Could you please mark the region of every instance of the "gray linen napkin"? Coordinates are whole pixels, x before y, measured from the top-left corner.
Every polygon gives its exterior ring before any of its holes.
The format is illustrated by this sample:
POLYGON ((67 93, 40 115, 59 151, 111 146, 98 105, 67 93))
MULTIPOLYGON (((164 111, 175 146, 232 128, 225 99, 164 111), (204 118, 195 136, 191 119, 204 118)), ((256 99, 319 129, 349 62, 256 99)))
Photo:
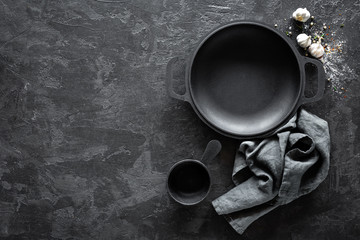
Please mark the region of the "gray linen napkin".
POLYGON ((277 207, 288 203, 299 197, 312 191, 325 179, 328 173, 330 160, 330 136, 327 122, 314 115, 309 113, 301 108, 292 119, 275 134, 269 138, 251 141, 243 141, 240 145, 239 149, 235 158, 232 179, 236 186, 228 192, 216 199, 212 203, 217 213, 224 216, 231 225, 238 233, 242 234, 250 224, 260 217, 264 215, 277 207))

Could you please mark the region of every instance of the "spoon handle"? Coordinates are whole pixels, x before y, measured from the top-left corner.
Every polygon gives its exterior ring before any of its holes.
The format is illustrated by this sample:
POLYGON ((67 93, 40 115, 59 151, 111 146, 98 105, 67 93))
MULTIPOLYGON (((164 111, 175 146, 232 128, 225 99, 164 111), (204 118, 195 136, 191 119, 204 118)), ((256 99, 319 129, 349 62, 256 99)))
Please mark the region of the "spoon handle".
POLYGON ((201 162, 205 163, 208 162, 216 157, 216 156, 220 151, 222 147, 221 143, 217 140, 211 140, 207 145, 206 149, 205 150, 201 159, 201 162))

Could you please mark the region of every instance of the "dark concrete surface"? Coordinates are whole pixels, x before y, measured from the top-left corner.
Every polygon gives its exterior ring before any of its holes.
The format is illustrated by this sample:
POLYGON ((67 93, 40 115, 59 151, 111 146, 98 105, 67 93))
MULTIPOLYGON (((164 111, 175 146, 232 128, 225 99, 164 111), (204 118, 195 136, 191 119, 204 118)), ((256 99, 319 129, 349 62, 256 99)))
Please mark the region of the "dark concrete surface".
MULTIPOLYGON (((211 1, 207 0, 132 0, 0 0, 0 239, 255 239, 360 239, 360 126, 359 39, 360 1, 289 1, 272 0, 268 1, 236 0, 211 1), (328 121, 332 137, 331 166, 328 177, 314 192, 274 211, 257 221, 242 235, 238 235, 221 216, 217 216, 210 203, 214 199, 232 188, 231 175, 234 152, 237 142, 214 133, 198 119, 189 105, 172 99, 167 95, 165 87, 165 69, 168 61, 175 56, 188 57, 201 37, 216 26, 233 20, 246 19, 262 21, 272 25, 277 23, 283 35, 292 24, 289 17, 297 7, 308 7, 320 27, 323 22, 332 27, 328 32, 335 32, 333 39, 342 43, 342 53, 333 54, 325 63, 329 79, 323 100, 303 107, 328 121), (215 180, 211 192, 204 202, 194 207, 183 207, 169 199, 165 186, 166 174, 173 163, 184 158, 199 158, 208 141, 214 138, 220 139, 224 147, 219 157, 208 165, 215 180)), ((183 79, 183 71, 179 70, 176 77, 183 79)))

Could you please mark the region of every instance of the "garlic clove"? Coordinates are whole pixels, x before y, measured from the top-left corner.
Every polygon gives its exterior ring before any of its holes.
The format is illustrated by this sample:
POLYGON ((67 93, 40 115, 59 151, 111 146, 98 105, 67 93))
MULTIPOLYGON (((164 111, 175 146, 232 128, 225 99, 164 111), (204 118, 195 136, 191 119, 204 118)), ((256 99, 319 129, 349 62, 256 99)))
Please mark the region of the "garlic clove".
POLYGON ((310 17, 310 12, 305 8, 299 8, 294 12, 293 13, 292 17, 297 21, 302 22, 306 22, 310 17))
POLYGON ((298 44, 302 47, 305 48, 309 47, 311 44, 311 36, 309 36, 304 33, 300 34, 299 34, 296 39, 298 44))
POLYGON ((309 53, 314 57, 316 58, 320 58, 324 55, 325 51, 323 46, 321 44, 321 37, 318 42, 311 44, 309 48, 308 49, 309 53))

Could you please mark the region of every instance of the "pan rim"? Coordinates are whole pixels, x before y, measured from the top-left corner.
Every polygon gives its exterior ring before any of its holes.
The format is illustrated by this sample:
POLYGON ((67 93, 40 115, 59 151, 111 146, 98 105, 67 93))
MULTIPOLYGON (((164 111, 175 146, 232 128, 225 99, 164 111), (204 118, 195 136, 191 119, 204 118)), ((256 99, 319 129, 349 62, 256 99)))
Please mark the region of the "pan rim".
POLYGON ((191 101, 190 102, 198 116, 211 128, 216 131, 223 135, 234 138, 248 139, 251 138, 258 138, 270 135, 274 133, 278 128, 284 124, 293 116, 295 112, 298 108, 300 104, 300 98, 303 92, 304 84, 304 73, 302 70, 302 66, 300 57, 298 51, 288 38, 284 36, 279 32, 266 24, 260 22, 247 20, 237 20, 219 26, 211 31, 200 40, 195 51, 193 53, 190 59, 190 61, 186 70, 187 81, 186 82, 186 87, 189 91, 191 101), (217 33, 222 30, 237 25, 248 25, 260 27, 272 32, 281 38, 290 48, 293 54, 296 59, 299 71, 299 89, 295 98, 287 114, 282 117, 281 121, 274 123, 272 127, 264 131, 260 131, 257 133, 235 133, 214 124, 209 121, 205 115, 201 111, 199 107, 200 105, 194 96, 195 95, 191 86, 191 82, 192 80, 191 75, 195 59, 199 51, 206 42, 210 38, 217 33))

